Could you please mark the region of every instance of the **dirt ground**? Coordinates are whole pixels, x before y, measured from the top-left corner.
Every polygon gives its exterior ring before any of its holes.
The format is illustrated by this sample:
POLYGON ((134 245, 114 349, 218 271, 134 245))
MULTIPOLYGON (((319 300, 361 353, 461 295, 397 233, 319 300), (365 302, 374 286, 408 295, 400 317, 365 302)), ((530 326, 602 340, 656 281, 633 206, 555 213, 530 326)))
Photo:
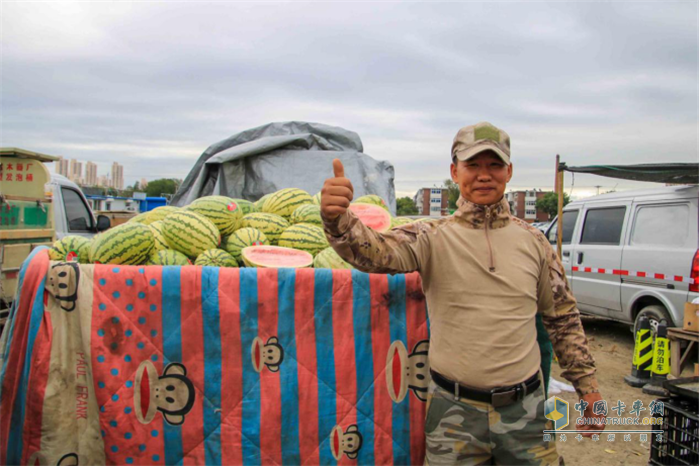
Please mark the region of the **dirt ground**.
MULTIPOLYGON (((609 409, 620 399, 629 411, 636 400, 641 400, 645 409, 657 397, 643 393, 641 388, 632 388, 624 382, 623 378, 630 373, 634 342, 633 337, 628 325, 597 318, 583 316, 582 320, 597 366, 597 375, 602 396, 608 405, 608 417, 617 415, 609 409)), ((600 440, 596 442, 589 438, 577 441, 574 434, 567 434, 566 441, 557 440, 557 446, 567 466, 600 465, 648 465, 652 434, 648 434, 648 442, 640 442, 640 434, 631 434, 631 441, 624 441, 624 434, 617 433, 614 441, 609 442, 607 434, 600 436, 600 440)), ((579 415, 572 407, 578 400, 574 393, 563 392, 556 395, 568 402, 570 407, 570 417, 579 415)), ((650 429, 650 426, 607 426, 611 430, 627 430, 650 429)), ((560 375, 562 371, 556 363, 552 365, 552 373, 557 380, 566 381, 560 375)), ((692 376, 692 367, 684 372, 683 376, 692 376)), ((648 410, 639 415, 646 417, 650 415, 648 410)), ((627 410, 622 416, 632 417, 627 410)), ((574 429, 571 424, 565 429, 574 429)))

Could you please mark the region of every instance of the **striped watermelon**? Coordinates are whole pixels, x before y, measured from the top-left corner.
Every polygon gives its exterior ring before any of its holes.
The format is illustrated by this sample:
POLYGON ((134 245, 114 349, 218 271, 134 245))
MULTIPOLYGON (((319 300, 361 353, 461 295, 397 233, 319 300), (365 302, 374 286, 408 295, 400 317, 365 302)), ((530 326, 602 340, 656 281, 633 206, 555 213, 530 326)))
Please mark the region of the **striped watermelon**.
POLYGON ((321 204, 321 193, 319 190, 312 198, 312 200, 314 204, 320 206, 321 204))
POLYGON ((220 233, 216 226, 206 217, 196 212, 184 208, 179 211, 171 214, 163 220, 163 234, 170 247, 182 253, 191 258, 196 258, 199 254, 208 249, 212 249, 217 247, 220 241, 220 233))
POLYGON ((313 261, 313 256, 306 252, 294 249, 275 246, 253 246, 242 249, 242 257, 245 265, 249 267, 276 268, 300 268, 312 266, 313 261))
POLYGON ((321 217, 321 212, 319 206, 314 204, 306 204, 299 207, 295 209, 290 218, 290 223, 294 224, 303 223, 308 223, 316 225, 321 226, 323 225, 321 217))
POLYGON ((406 224, 413 223, 413 220, 409 218, 403 217, 393 217, 391 220, 391 227, 392 229, 398 226, 406 224))
POLYGON ((231 256, 239 262, 241 262, 241 252, 243 248, 251 246, 262 245, 270 245, 269 241, 264 233, 254 228, 246 227, 237 230, 225 239, 223 247, 231 256))
POLYGON ((242 213, 242 215, 246 215, 250 213, 253 213, 258 211, 253 202, 243 199, 233 199, 234 202, 238 204, 239 209, 241 209, 242 213))
POLYGON ((297 224, 287 228, 280 236, 277 245, 284 247, 293 248, 308 252, 313 255, 315 255, 330 245, 322 228, 318 226, 310 224, 297 224))
POLYGON ((290 226, 288 221, 278 215, 260 212, 246 215, 241 223, 241 227, 247 227, 254 228, 265 234, 265 235, 272 245, 276 244, 279 237, 284 230, 290 226))
POLYGON ((352 203, 349 208, 366 226, 380 232, 387 231, 391 225, 391 216, 389 212, 378 206, 373 204, 357 203, 352 203))
POLYGON ((154 252, 170 248, 166 240, 162 230, 163 226, 163 221, 159 220, 152 223, 147 226, 153 231, 155 242, 154 252))
POLYGON ((49 250, 49 256, 51 260, 58 261, 76 261, 80 263, 89 263, 90 261, 89 256, 90 240, 84 237, 71 235, 56 241, 49 250))
POLYGON ((297 188, 285 188, 274 193, 267 198, 263 204, 261 211, 278 215, 288 219, 296 208, 302 205, 314 203, 311 197, 307 192, 297 188))
POLYGON ((149 258, 148 265, 175 266, 181 266, 192 265, 192 262, 183 254, 177 251, 168 249, 158 251, 149 258))
POLYGON ((371 194, 372 195, 364 195, 359 198, 354 200, 354 202, 359 203, 372 204, 377 205, 383 208, 389 213, 389 208, 385 202, 380 196, 371 194))
POLYGON ((273 193, 270 193, 263 196, 257 201, 254 202, 254 206, 257 212, 262 212, 262 207, 265 202, 273 193))
POLYGON ((210 249, 201 253, 197 258, 194 265, 203 266, 228 267, 238 267, 237 261, 228 253, 220 249, 210 249))
POLYGON ((240 226, 240 221, 243 216, 242 211, 234 200, 228 197, 222 196, 208 196, 197 199, 185 208, 187 209, 196 212, 206 217, 215 224, 222 235, 227 235, 231 233, 240 226))
POLYGON ((154 209, 148 212, 147 213, 147 218, 150 223, 148 224, 158 221, 162 220, 171 213, 176 212, 180 210, 180 208, 175 206, 162 206, 154 209))
POLYGON ((344 269, 353 269, 354 267, 350 264, 342 259, 332 247, 328 247, 316 255, 314 259, 314 268, 344 269))
POLYGON ((150 212, 144 212, 133 217, 128 220, 127 223, 140 223, 146 225, 147 225, 153 222, 150 219, 150 212))
POLYGON ((95 263, 106 264, 114 264, 135 265, 143 263, 150 257, 155 246, 155 239, 152 231, 148 226, 137 222, 131 223, 127 222, 110 229, 104 232, 93 240, 90 250, 90 257, 95 263))

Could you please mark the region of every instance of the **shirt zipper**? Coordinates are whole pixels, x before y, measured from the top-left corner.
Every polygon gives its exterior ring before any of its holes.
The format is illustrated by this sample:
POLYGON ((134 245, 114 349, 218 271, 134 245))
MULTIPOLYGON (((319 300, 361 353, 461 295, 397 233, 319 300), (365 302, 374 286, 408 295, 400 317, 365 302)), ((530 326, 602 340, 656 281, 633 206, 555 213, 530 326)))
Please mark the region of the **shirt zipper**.
POLYGON ((488 233, 490 224, 490 211, 487 207, 486 214, 485 231, 486 239, 489 251, 489 271, 493 273, 495 270, 495 265, 494 260, 493 253, 488 233))

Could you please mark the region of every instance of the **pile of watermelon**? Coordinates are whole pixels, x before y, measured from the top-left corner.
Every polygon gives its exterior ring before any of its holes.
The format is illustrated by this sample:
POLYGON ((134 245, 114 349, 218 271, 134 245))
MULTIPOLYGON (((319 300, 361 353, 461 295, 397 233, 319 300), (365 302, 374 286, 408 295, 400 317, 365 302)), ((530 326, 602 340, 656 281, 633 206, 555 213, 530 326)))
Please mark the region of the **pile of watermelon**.
MULTIPOLYGON (((298 188, 287 188, 264 196, 256 202, 222 196, 208 196, 200 198, 185 207, 164 206, 136 216, 128 222, 105 231, 91 240, 76 236, 68 236, 55 242, 49 253, 52 260, 65 260, 83 263, 136 265, 190 265, 228 267, 307 267, 341 269, 352 267, 331 248, 323 230, 320 209, 320 192, 313 196, 298 188)), ((349 208, 369 227, 381 232, 412 221, 408 218, 392 217, 384 201, 376 194, 359 197, 349 208)))

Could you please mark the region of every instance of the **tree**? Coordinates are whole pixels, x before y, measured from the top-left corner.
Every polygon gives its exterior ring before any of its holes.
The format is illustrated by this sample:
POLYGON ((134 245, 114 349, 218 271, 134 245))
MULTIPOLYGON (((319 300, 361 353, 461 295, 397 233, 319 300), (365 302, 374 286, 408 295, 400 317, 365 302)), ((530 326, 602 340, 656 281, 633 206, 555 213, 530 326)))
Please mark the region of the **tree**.
POLYGON ((407 197, 403 197, 396 200, 397 205, 397 216, 418 215, 418 210, 415 204, 411 198, 407 197))
POLYGON ((448 209, 457 209, 456 203, 460 196, 459 186, 449 179, 444 180, 444 187, 448 189, 448 209))
POLYGON ((163 194, 174 194, 177 190, 181 184, 181 180, 173 179, 157 179, 149 182, 146 188, 146 193, 148 197, 159 197, 163 194))
MULTIPOLYGON (((536 201, 536 209, 544 212, 548 214, 550 219, 552 219, 557 215, 558 209, 558 196, 556 192, 548 192, 541 198, 536 201)), ((566 206, 570 201, 570 197, 564 192, 563 206, 566 206)))

